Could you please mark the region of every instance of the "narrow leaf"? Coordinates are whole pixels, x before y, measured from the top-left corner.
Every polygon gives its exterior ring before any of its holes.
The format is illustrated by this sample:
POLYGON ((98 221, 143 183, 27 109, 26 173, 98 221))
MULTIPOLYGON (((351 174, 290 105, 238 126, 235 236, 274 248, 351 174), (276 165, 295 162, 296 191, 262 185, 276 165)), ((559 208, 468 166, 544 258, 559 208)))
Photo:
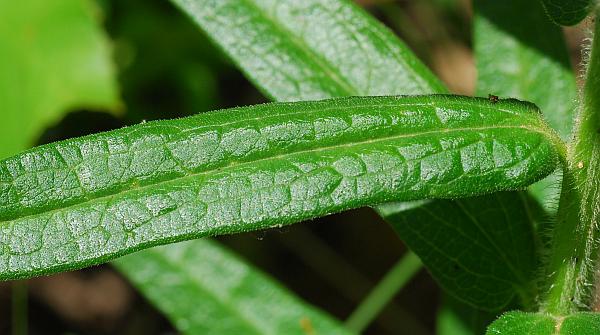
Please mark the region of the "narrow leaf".
POLYGON ((535 106, 514 100, 495 102, 484 99, 447 96, 417 96, 413 97, 360 97, 312 102, 269 104, 202 114, 183 119, 152 122, 118 130, 41 146, 0 162, 0 274, 1 279, 19 278, 88 266, 143 248, 197 237, 253 230, 295 222, 366 205, 426 198, 453 198, 525 187, 553 171, 557 167, 558 155, 554 133, 544 124, 535 106))
POLYGON ((518 295, 525 306, 532 303, 537 292, 534 280, 537 267, 536 244, 529 202, 525 195, 520 193, 498 193, 488 196, 451 201, 433 201, 409 210, 398 210, 393 207, 389 211, 385 206, 380 206, 382 212, 411 250, 418 254, 425 265, 440 285, 452 296, 475 307, 490 311, 498 310, 506 306, 518 295))
POLYGON ((586 16, 590 14, 596 4, 596 0, 541 0, 548 15, 556 24, 567 26, 571 26, 576 24, 583 20, 586 16))
MULTIPOLYGON (((484 96, 493 95, 516 98, 533 102, 539 106, 551 126, 558 131, 563 140, 570 139, 576 105, 577 91, 575 78, 561 28, 552 23, 545 14, 539 0, 526 1, 518 0, 475 0, 474 5, 475 14, 474 21, 474 43, 478 74, 477 95, 484 96)), ((556 211, 560 189, 560 174, 556 173, 531 187, 532 194, 550 213, 556 211)))
POLYGON ((350 1, 325 0, 172 0, 197 22, 202 29, 225 51, 251 80, 269 96, 278 101, 307 100, 356 95, 382 95, 444 93, 446 89, 394 34, 350 1))
POLYGON ((148 299, 164 313, 183 334, 335 334, 349 334, 344 328, 324 313, 300 300, 267 276, 240 259, 217 243, 206 239, 201 239, 164 247, 150 249, 118 259, 113 264, 125 274, 148 299))
POLYGON ((84 107, 114 110, 118 104, 118 96, 115 74, 111 66, 110 54, 106 39, 94 17, 93 2, 85 0, 43 1, 35 0, 11 1, 0 0, 0 107, 3 125, 0 135, 0 159, 17 153, 34 145, 44 128, 57 121, 69 110, 84 107))
POLYGON ((532 335, 597 335, 600 328, 600 314, 592 313, 578 313, 564 317, 556 317, 546 314, 525 313, 518 311, 514 311, 505 314, 489 326, 486 335, 521 335, 525 334, 532 335))

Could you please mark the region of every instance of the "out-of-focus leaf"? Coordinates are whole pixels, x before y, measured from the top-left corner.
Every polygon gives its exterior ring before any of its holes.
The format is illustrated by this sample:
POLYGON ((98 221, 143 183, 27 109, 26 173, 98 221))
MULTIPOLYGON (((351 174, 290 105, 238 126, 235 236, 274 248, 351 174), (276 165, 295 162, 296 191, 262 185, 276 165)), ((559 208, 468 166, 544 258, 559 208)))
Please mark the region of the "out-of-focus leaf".
POLYGON ((495 318, 494 313, 486 312, 465 304, 451 297, 446 295, 443 300, 441 308, 438 312, 437 319, 437 326, 436 335, 480 335, 485 333, 487 327, 495 318))
POLYGON ((535 280, 537 265, 536 249, 537 243, 533 229, 535 219, 530 208, 531 203, 525 194, 512 192, 452 201, 432 201, 409 210, 398 210, 396 206, 380 206, 380 210, 387 221, 391 223, 402 239, 421 259, 438 283, 452 296, 475 307, 490 311, 496 311, 506 306, 517 296, 525 307, 532 304, 537 292, 535 280))
POLYGON ((512 311, 503 315, 493 323, 489 327, 486 335, 585 335, 597 335, 600 331, 600 314, 592 313, 578 313, 564 317, 555 317, 547 314, 527 313, 519 311, 512 311))
POLYGON ((583 20, 593 9, 597 5, 597 1, 593 0, 541 0, 548 15, 556 24, 567 26, 571 26, 576 24, 583 20))
POLYGON ((201 239, 168 246, 149 249, 119 259, 113 262, 151 302, 161 310, 183 334, 300 334, 350 334, 343 327, 326 314, 300 300, 267 276, 240 259, 217 243, 206 239, 201 239))
POLYGON ((45 127, 57 121, 70 109, 81 108, 104 109, 117 110, 118 104, 117 87, 110 59, 110 54, 106 39, 99 27, 92 2, 85 0, 44 1, 34 0, 26 0, 20 1, 0 0, 0 108, 2 120, 2 127, 0 133, 0 159, 32 146, 45 127))
MULTIPOLYGON (((477 94, 484 96, 493 95, 516 98, 533 102, 538 105, 551 126, 556 129, 565 141, 570 137, 576 106, 577 91, 574 74, 566 47, 561 28, 552 23, 544 13, 542 6, 538 0, 525 1, 521 0, 474 0, 475 15, 474 24, 474 43, 478 74, 477 94)), ((531 187, 531 191, 541 204, 550 212, 556 211, 560 186, 560 175, 557 173, 531 187)))
POLYGON ((487 99, 435 95, 400 97, 351 97, 311 102, 277 103, 205 113, 182 119, 150 122, 113 131, 40 146, 0 162, 0 278, 19 278, 89 266, 147 247, 198 237, 255 230, 292 223, 354 208, 391 201, 474 196, 496 191, 520 189, 544 177, 555 169, 559 160, 558 136, 543 121, 539 112, 532 104, 514 100, 491 102, 487 99))

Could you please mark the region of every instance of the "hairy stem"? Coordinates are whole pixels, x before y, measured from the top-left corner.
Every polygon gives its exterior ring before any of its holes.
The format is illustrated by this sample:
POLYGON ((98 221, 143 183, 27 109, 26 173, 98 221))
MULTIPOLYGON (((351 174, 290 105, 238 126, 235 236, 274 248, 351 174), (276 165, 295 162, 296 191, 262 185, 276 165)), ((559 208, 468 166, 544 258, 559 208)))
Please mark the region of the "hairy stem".
MULTIPOLYGON (((589 309, 598 249, 598 220, 600 216, 600 38, 594 38, 586 78, 583 100, 576 122, 575 137, 569 149, 563 180, 563 185, 556 225, 552 239, 551 256, 548 266, 548 293, 542 307, 544 311, 556 315, 567 315, 581 309, 589 309)), ((594 36, 600 36, 600 23, 596 22, 594 36)))

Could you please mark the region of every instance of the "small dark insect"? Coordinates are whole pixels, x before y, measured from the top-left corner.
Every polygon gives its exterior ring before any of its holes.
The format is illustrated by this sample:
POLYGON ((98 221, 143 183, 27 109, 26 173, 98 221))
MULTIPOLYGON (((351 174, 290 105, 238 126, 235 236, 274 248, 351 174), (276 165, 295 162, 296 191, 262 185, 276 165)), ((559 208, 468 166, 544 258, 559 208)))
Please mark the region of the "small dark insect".
POLYGON ((497 103, 499 101, 499 97, 495 95, 489 94, 488 95, 488 99, 493 103, 497 103))

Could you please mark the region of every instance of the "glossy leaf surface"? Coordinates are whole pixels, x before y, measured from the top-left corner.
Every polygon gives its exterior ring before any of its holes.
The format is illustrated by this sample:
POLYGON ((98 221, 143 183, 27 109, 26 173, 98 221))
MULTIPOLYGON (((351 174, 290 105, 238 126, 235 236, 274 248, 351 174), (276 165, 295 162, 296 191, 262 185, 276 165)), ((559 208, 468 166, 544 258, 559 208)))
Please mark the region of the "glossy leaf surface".
POLYGON ((267 276, 238 258, 218 243, 205 239, 201 239, 146 250, 116 260, 113 264, 125 274, 141 292, 171 320, 178 330, 185 334, 350 334, 342 326, 323 313, 303 302, 267 276))
POLYGON ((84 107, 102 109, 115 109, 118 105, 116 80, 111 64, 110 54, 106 39, 94 17, 93 2, 85 0, 44 1, 34 0, 13 1, 7 0, 0 0, 0 12, 2 16, 0 23, 0 108, 3 126, 0 135, 0 159, 17 153, 32 146, 46 127, 59 120, 64 114, 72 109, 84 107))
POLYGON ((202 28, 234 61, 265 94, 278 101, 307 100, 356 95, 385 95, 443 93, 446 89, 395 35, 357 6, 348 1, 327 0, 172 0, 199 24, 202 28))
POLYGON ((150 246, 203 236, 247 231, 295 222, 366 205, 426 198, 454 198, 525 187, 553 171, 558 163, 557 138, 545 124, 534 105, 514 100, 506 100, 495 103, 485 99, 444 96, 417 96, 413 97, 361 97, 309 102, 269 104, 202 114, 184 119, 153 122, 38 147, 0 162, 0 244, 0 274, 5 279, 44 274, 91 265, 150 246))
POLYGON ((593 335, 598 334, 600 327, 600 315, 593 313, 578 313, 565 317, 557 318, 549 315, 543 314, 526 313, 518 311, 514 311, 505 314, 489 326, 486 335, 521 335, 525 334, 532 335, 593 335))
POLYGON ((537 267, 536 244, 533 228, 534 217, 530 208, 530 202, 524 194, 512 192, 451 201, 432 201, 408 210, 399 210, 393 205, 389 210, 383 205, 380 210, 412 251, 418 254, 425 265, 442 288, 454 297, 471 305, 482 309, 494 311, 503 308, 518 296, 525 305, 531 304, 537 292, 534 281, 537 267))
POLYGON ((596 4, 595 0, 541 0, 548 15, 556 24, 567 26, 571 26, 576 24, 583 20, 593 9, 596 4))

